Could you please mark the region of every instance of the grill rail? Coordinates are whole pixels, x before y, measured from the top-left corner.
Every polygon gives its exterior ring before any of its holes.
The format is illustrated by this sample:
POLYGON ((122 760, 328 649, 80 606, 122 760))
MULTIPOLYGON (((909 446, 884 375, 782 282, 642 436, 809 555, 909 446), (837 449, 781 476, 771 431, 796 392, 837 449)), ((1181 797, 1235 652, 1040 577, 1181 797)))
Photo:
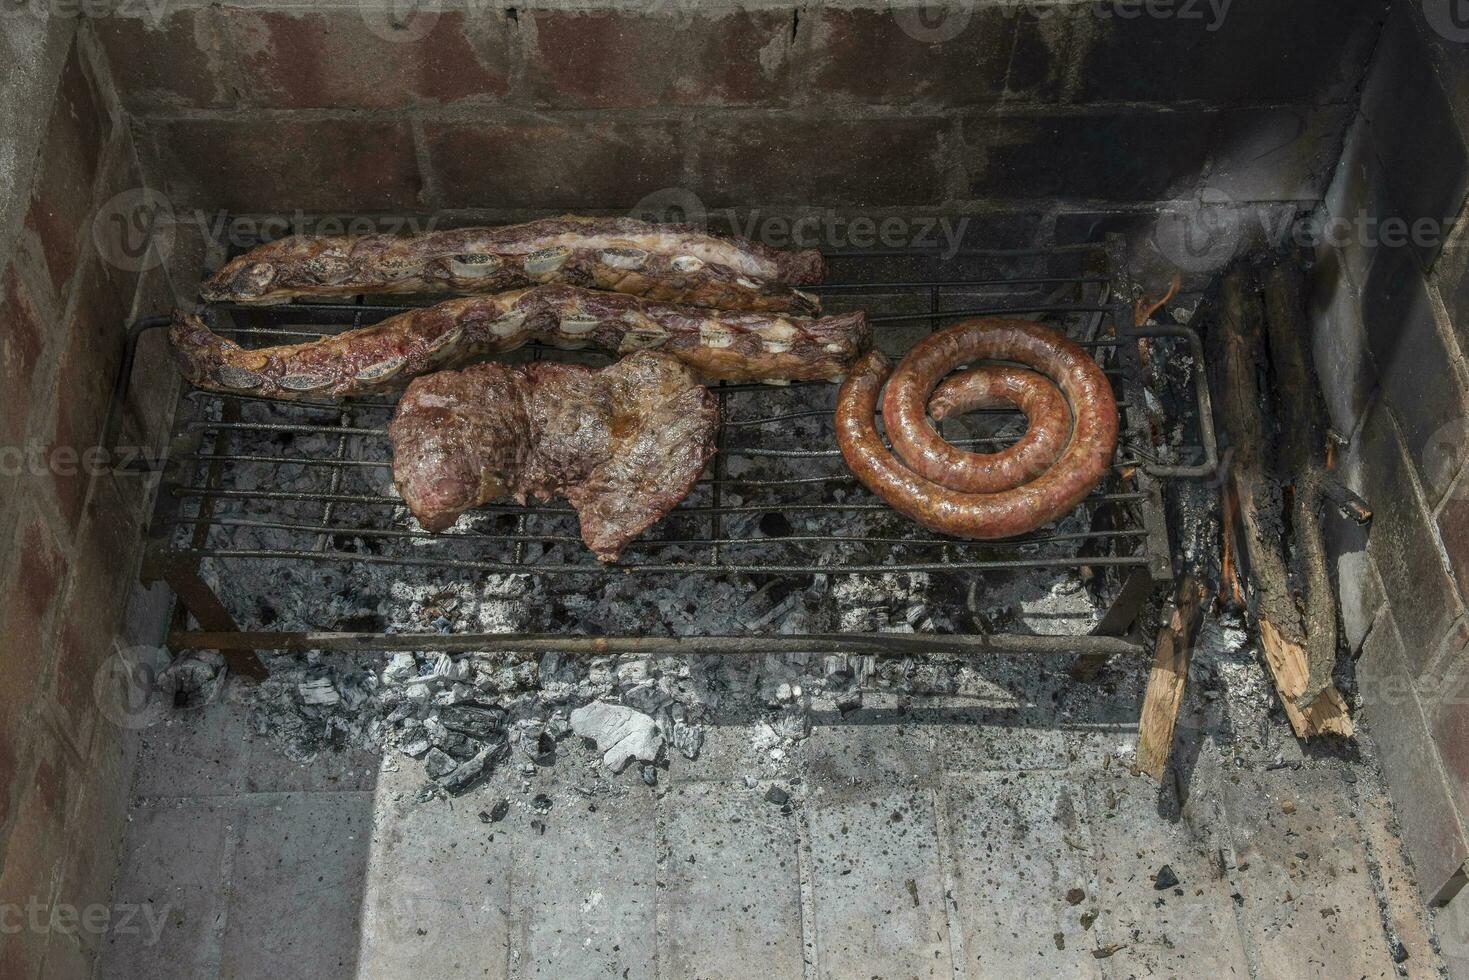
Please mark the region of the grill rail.
MULTIPOLYGON (((716 385, 723 421, 714 460, 686 499, 608 567, 582 547, 570 506, 501 502, 477 509, 444 534, 420 530, 392 488, 386 427, 395 398, 287 402, 190 390, 182 394, 153 522, 145 575, 168 579, 205 632, 174 631, 174 647, 297 648, 310 636, 331 648, 441 649, 443 637, 406 635, 372 638, 336 633, 242 633, 231 643, 220 636, 238 629, 197 573, 200 563, 243 559, 448 569, 469 573, 513 573, 574 582, 612 575, 879 575, 923 572, 964 577, 1029 569, 1118 571, 1125 579, 1094 637, 932 636, 903 642, 952 649, 1050 649, 1105 654, 1135 647, 1122 638, 1153 586, 1172 577, 1159 477, 1212 472, 1215 457, 1206 390, 1199 382, 1200 464, 1161 465, 1156 406, 1147 405, 1137 340, 1145 336, 1182 344, 1186 356, 1201 358, 1196 336, 1184 328, 1134 329, 1115 246, 1018 252, 961 252, 944 262, 878 252, 828 257, 842 281, 815 288, 831 312, 867 307, 879 346, 898 356, 925 333, 962 317, 985 315, 1037 316, 1094 352, 1115 386, 1125 427, 1110 477, 1066 521, 1008 541, 969 541, 938 535, 892 512, 849 475, 834 444, 832 418, 837 386, 826 382, 716 385)), ((376 323, 409 305, 315 302, 273 307, 215 305, 219 332, 248 346, 299 341, 376 323)), ((870 635, 836 633, 788 637, 660 637, 679 649, 757 652, 868 644, 870 635)), ((972 447, 1007 445, 1016 435, 972 432, 974 425, 1018 418, 1010 409, 994 409, 944 427, 954 444, 972 447)), ((602 356, 530 345, 517 356, 606 363, 602 356)), ((566 649, 648 641, 632 637, 562 637, 552 645, 566 649)), ((496 635, 486 646, 552 642, 544 637, 496 635)), ((131 342, 168 322, 159 316, 134 324, 131 342)))

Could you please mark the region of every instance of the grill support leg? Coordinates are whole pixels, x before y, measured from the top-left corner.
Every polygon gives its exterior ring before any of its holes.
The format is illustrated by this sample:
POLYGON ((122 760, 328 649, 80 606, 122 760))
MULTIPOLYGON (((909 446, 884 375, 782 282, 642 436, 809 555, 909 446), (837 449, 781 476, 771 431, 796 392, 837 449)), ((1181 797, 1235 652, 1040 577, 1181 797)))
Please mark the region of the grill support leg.
MULTIPOLYGON (((151 557, 145 563, 142 578, 147 582, 162 580, 174 591, 182 606, 206 632, 239 632, 239 626, 213 590, 199 573, 197 567, 189 563, 171 560, 166 557, 157 558, 151 557)), ((238 675, 262 681, 269 673, 254 650, 225 648, 221 651, 231 671, 238 675)))

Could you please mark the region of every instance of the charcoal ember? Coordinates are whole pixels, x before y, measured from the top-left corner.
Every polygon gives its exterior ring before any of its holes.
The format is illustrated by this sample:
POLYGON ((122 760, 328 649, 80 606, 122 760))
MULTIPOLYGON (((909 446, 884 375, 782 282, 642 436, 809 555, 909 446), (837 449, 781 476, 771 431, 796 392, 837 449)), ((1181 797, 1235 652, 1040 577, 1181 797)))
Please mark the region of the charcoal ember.
POLYGON ((503 726, 505 715, 502 709, 474 704, 457 704, 440 709, 437 716, 439 723, 448 729, 476 739, 487 740, 493 737, 503 726))
POLYGON ((459 764, 449 773, 440 779, 440 785, 452 796, 461 795, 491 773, 494 767, 508 752, 508 744, 503 741, 495 745, 484 747, 471 758, 459 764))
POLYGON ((399 751, 403 754, 413 758, 418 758, 422 757, 431 750, 432 746, 429 740, 425 737, 422 737, 400 744, 399 751))
POLYGON ((621 692, 620 699, 624 704, 644 714, 654 715, 672 702, 672 698, 652 680, 648 680, 621 692))
POLYGON ((682 755, 691 760, 696 759, 701 751, 704 739, 704 733, 701 726, 680 720, 675 720, 673 724, 671 741, 674 746, 682 755))
POLYGON ((411 653, 395 653, 383 670, 382 679, 385 684, 401 684, 418 673, 418 666, 416 657, 411 653))
POLYGON ((439 779, 451 774, 460 763, 446 753, 437 748, 431 748, 425 757, 425 770, 431 778, 439 779))

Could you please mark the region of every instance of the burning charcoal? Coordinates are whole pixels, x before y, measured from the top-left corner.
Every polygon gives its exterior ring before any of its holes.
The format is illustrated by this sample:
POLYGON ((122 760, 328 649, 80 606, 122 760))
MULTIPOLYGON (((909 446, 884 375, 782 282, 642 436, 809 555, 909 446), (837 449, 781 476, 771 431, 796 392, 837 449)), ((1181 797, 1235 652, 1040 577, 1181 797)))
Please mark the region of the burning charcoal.
POLYGON ((457 768, 458 763, 450 756, 437 748, 429 749, 425 759, 425 769, 429 776, 436 779, 446 776, 457 768))
POLYGON ((629 707, 605 702, 594 702, 572 712, 570 720, 576 735, 594 740, 603 752, 603 763, 615 772, 620 772, 633 759, 650 762, 656 761, 663 741, 652 718, 629 707))
POLYGON ((441 780, 441 785, 451 795, 461 795, 492 770, 495 763, 499 761, 508 750, 508 745, 502 742, 497 745, 483 748, 470 759, 461 763, 446 777, 441 780))
POLYGON ((504 712, 499 709, 476 705, 456 705, 439 709, 438 720, 446 728, 477 739, 486 740, 494 736, 501 728, 504 718, 504 712))

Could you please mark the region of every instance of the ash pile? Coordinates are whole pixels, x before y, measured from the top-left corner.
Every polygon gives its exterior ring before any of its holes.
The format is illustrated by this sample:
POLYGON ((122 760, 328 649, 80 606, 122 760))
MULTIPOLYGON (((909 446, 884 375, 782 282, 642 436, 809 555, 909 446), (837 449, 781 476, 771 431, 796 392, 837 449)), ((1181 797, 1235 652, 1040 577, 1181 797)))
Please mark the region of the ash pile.
MULTIPOLYGON (((955 694, 967 688, 972 668, 961 658, 796 654, 756 657, 702 656, 579 656, 494 653, 398 653, 391 656, 313 652, 265 657, 271 676, 258 686, 243 689, 254 731, 297 762, 311 762, 319 753, 354 748, 376 751, 423 770, 423 796, 464 793, 502 765, 554 765, 558 743, 573 736, 594 741, 607 769, 617 773, 634 766, 650 784, 671 753, 697 759, 713 718, 737 716, 749 723, 751 742, 777 771, 811 729, 812 714, 848 713, 861 707, 870 693, 955 694)), ((985 615, 997 619, 1007 615, 1054 632, 1058 623, 1084 630, 1101 613, 1093 596, 1078 583, 1051 578, 1049 587, 1016 588, 993 595, 985 615)), ((925 576, 902 576, 902 583, 846 581, 835 586, 849 601, 848 612, 890 632, 913 632, 937 615, 922 598, 933 583, 925 576)), ((384 601, 383 611, 400 610, 403 630, 426 618, 447 631, 459 623, 497 621, 497 598, 477 604, 447 600, 440 590, 425 601, 384 601)), ((795 615, 800 605, 755 592, 748 614, 772 622, 795 615)))

